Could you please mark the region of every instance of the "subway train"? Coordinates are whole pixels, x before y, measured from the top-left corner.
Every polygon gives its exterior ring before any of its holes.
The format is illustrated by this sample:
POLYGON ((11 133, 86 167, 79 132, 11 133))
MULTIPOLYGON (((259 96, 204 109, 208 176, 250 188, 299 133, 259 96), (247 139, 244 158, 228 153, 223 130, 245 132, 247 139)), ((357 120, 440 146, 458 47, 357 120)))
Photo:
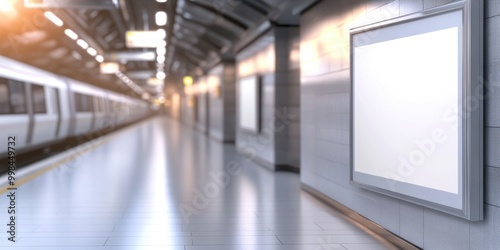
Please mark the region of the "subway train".
POLYGON ((150 114, 150 105, 145 101, 120 94, 42 70, 5 57, 0 57, 0 143, 5 144, 0 149, 0 158, 7 155, 9 137, 15 137, 15 152, 27 152, 31 150, 64 141, 66 139, 93 133, 133 122, 142 119, 150 114))

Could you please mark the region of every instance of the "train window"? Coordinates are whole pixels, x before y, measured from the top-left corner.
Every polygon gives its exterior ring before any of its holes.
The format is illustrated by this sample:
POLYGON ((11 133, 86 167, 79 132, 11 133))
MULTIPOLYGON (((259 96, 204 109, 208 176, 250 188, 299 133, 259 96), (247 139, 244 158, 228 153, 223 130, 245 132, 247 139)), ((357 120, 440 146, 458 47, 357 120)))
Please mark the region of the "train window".
POLYGON ((89 105, 89 112, 93 112, 95 108, 94 105, 93 98, 92 96, 88 96, 87 94, 87 97, 89 105))
POLYGON ((82 105, 83 99, 82 101, 83 97, 81 94, 75 93, 74 95, 75 103, 75 107, 77 112, 81 112, 83 109, 82 105))
POLYGON ((93 108, 92 97, 91 97, 87 95, 79 94, 75 94, 76 111, 79 112, 92 112, 93 110, 93 108))
POLYGON ((10 112, 10 104, 9 99, 8 86, 6 81, 3 81, 6 79, 0 78, 0 114, 9 114, 10 112))
POLYGON ((45 90, 43 86, 37 85, 32 85, 32 93, 33 107, 34 113, 39 114, 43 113, 47 113, 46 103, 45 90))
POLYGON ((103 98, 101 98, 101 108, 103 113, 106 113, 106 100, 103 96, 103 98))
POLYGON ((96 97, 92 96, 88 96, 90 100, 90 102, 93 106, 94 107, 92 111, 94 112, 98 112, 98 105, 96 105, 96 97))
POLYGON ((94 101, 94 109, 95 113, 99 113, 101 112, 100 97, 93 97, 94 101))
POLYGON ((9 90, 10 104, 11 110, 9 111, 13 114, 20 114, 27 113, 26 97, 25 88, 25 83, 18 81, 13 80, 9 80, 9 90))
POLYGON ((101 97, 97 97, 97 109, 96 107, 97 112, 102 113, 106 112, 105 111, 104 106, 104 99, 101 97))

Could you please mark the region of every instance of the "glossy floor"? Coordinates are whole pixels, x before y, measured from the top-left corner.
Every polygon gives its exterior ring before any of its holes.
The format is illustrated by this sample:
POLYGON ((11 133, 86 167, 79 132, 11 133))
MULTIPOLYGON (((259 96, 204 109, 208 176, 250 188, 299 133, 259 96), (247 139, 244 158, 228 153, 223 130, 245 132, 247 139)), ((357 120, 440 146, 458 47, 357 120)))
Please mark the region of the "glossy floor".
MULTIPOLYGON (((341 215, 301 190, 298 174, 282 172, 273 173, 238 154, 232 144, 222 144, 166 118, 154 118, 128 128, 109 136, 88 153, 73 152, 72 160, 20 186, 17 192, 17 225, 16 243, 9 242, 7 233, 1 233, 0 245, 1 249, 63 249, 80 250, 111 249, 115 250, 144 249, 180 249, 184 250, 207 249, 223 250, 228 249, 350 249, 395 249, 386 242, 352 224, 341 215)), ((7 192, 1 195, 0 219, 4 225, 9 222, 7 192)))

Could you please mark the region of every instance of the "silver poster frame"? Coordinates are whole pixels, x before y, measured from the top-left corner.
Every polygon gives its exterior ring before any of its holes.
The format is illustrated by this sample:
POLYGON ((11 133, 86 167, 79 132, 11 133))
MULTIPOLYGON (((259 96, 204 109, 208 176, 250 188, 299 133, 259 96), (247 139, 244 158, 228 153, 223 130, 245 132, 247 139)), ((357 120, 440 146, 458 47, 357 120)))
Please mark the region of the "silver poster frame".
POLYGON ((238 97, 237 95, 238 101, 237 100, 238 109, 237 120, 239 129, 248 133, 254 134, 258 134, 261 130, 261 122, 262 116, 261 105, 262 95, 261 97, 262 80, 260 75, 256 74, 244 77, 238 79, 237 83, 238 91, 238 97), (241 99, 240 92, 240 86, 243 81, 247 80, 248 79, 255 79, 256 83, 255 95, 256 95, 255 105, 256 113, 256 125, 255 129, 249 128, 241 125, 241 123, 240 118, 241 120, 240 106, 241 104, 239 99, 241 99))
MULTIPOLYGON (((381 22, 354 28, 350 30, 351 95, 350 124, 350 153, 351 183, 363 188, 456 216, 472 221, 478 221, 483 220, 483 182, 483 102, 484 98, 483 51, 483 0, 462 0, 439 7, 381 22), (376 178, 387 181, 388 179, 355 171, 354 160, 355 152, 355 134, 354 130, 355 126, 354 115, 355 111, 354 72, 354 54, 353 37, 358 34, 375 31, 389 26, 402 24, 455 11, 462 11, 462 76, 461 101, 463 107, 459 114, 462 132, 459 136, 461 143, 461 168, 461 189, 459 193, 462 205, 460 209, 424 199, 400 193, 375 185, 364 180, 376 178), (477 106, 472 109, 468 108, 473 104, 477 106)), ((429 188, 413 185, 417 192, 427 192, 429 188)))

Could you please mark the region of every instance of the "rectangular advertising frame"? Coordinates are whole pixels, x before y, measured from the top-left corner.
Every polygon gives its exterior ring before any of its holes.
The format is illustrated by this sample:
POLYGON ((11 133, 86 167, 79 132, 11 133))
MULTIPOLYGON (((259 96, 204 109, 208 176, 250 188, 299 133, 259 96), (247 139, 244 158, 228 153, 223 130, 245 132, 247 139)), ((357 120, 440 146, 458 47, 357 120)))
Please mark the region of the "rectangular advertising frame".
POLYGON ((257 75, 250 76, 239 79, 238 84, 238 117, 239 127, 247 132, 256 133, 260 132, 260 127, 261 113, 260 109, 261 95, 261 88, 260 77, 257 75))
POLYGON ((350 31, 351 51, 351 181, 361 187, 473 221, 483 220, 483 102, 484 98, 483 73, 483 0, 463 0, 428 10, 378 23, 355 28, 350 31))

